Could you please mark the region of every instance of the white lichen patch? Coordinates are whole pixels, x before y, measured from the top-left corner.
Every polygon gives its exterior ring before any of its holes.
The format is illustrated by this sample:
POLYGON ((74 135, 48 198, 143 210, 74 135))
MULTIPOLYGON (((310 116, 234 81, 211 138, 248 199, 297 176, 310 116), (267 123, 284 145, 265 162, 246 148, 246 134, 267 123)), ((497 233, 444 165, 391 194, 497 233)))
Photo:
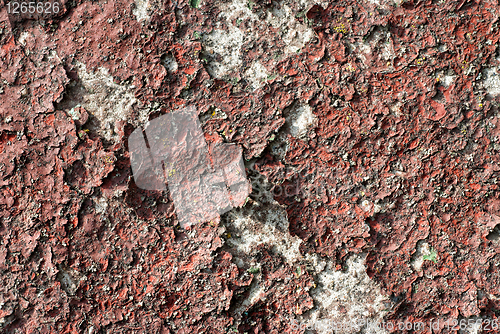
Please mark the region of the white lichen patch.
POLYGON ((289 108, 285 109, 284 113, 286 121, 287 128, 291 135, 296 138, 303 138, 306 134, 309 129, 316 126, 318 121, 316 116, 313 113, 311 108, 308 104, 300 103, 295 103, 289 108))
POLYGON ((316 272, 317 287, 309 292, 315 303, 314 308, 309 312, 300 318, 300 322, 307 325, 309 330, 314 330, 318 333, 332 333, 333 328, 343 326, 341 333, 386 333, 382 326, 378 326, 383 320, 389 302, 388 298, 381 294, 379 286, 367 276, 365 262, 366 254, 353 255, 348 259, 346 264, 347 270, 343 271, 335 270, 332 262, 321 258, 315 254, 307 255, 307 259, 316 272))
MULTIPOLYGON (((268 72, 261 63, 253 61, 249 68, 240 68, 243 64, 243 45, 254 45, 263 36, 261 31, 267 31, 272 27, 281 32, 279 36, 285 45, 283 49, 269 50, 270 53, 296 54, 309 42, 314 35, 314 31, 305 24, 298 21, 289 6, 284 3, 280 4, 280 8, 274 7, 268 10, 261 10, 255 14, 249 7, 249 2, 245 0, 234 0, 230 3, 218 3, 220 13, 218 19, 218 24, 214 30, 208 34, 202 36, 203 53, 207 71, 212 77, 229 79, 237 73, 241 73, 241 78, 250 82, 254 90, 260 88, 268 76, 268 72), (262 29, 247 29, 248 26, 258 26, 262 29), (228 28, 223 30, 216 28, 223 24, 228 28)), ((273 36, 268 45, 277 44, 273 36)), ((277 64, 278 60, 270 61, 277 64)), ((314 5, 310 2, 309 6, 314 5)))
POLYGON ((458 75, 454 74, 453 70, 450 69, 446 71, 440 71, 436 72, 436 82, 447 88, 454 82, 457 76, 458 75))
MULTIPOLYGON (((385 43, 381 51, 381 55, 384 60, 389 61, 390 61, 395 58, 395 53, 393 47, 391 43, 385 43)), ((388 38, 390 38, 390 34, 388 32, 388 38)))
POLYGON ((149 21, 150 17, 148 10, 150 8, 150 4, 148 0, 135 0, 135 7, 132 11, 133 13, 136 17, 137 21, 145 21, 143 20, 149 21))
POLYGON ((399 101, 397 101, 394 103, 389 105, 389 109, 390 109, 392 113, 398 117, 402 115, 401 110, 402 105, 403 107, 403 103, 399 101))
POLYGON ((62 288, 67 294, 72 295, 75 293, 81 281, 87 279, 81 276, 78 272, 70 267, 62 266, 58 266, 58 273, 57 278, 60 283, 62 288))
MULTIPOLYGON (((227 241, 235 262, 240 267, 251 267, 260 268, 260 263, 255 263, 254 250, 261 244, 266 244, 278 255, 282 256, 290 267, 295 268, 298 264, 305 265, 309 274, 313 276, 317 285, 308 292, 314 301, 314 308, 302 315, 296 318, 297 323, 308 325, 310 330, 315 330, 319 333, 332 333, 331 326, 332 322, 339 324, 353 324, 352 330, 346 330, 341 333, 386 333, 377 327, 390 307, 390 301, 381 294, 379 286, 367 276, 364 262, 367 254, 353 255, 348 259, 345 271, 336 270, 334 263, 315 254, 302 255, 299 249, 302 240, 290 234, 288 217, 285 209, 274 200, 267 181, 264 177, 258 178, 252 177, 252 184, 259 194, 255 201, 250 201, 245 207, 228 212, 225 225, 231 234, 227 241), (372 324, 372 328, 368 328, 367 324, 372 324)), ((265 291, 261 285, 261 274, 256 274, 252 283, 249 296, 241 303, 236 312, 238 316, 265 296, 265 291)))
POLYGON ((308 10, 315 5, 320 5, 323 9, 327 8, 330 2, 327 0, 322 1, 318 0, 299 0, 297 3, 300 11, 301 10, 308 10))
POLYGON ((267 79, 269 75, 268 71, 267 70, 260 62, 256 61, 252 65, 244 74, 245 78, 251 83, 253 91, 254 90, 255 90, 262 87, 267 79))
POLYGON ((452 84, 456 77, 455 75, 443 75, 443 76, 440 81, 446 89, 447 88, 452 84))
POLYGON ((26 44, 26 38, 27 40, 30 36, 29 32, 28 31, 24 31, 20 33, 18 40, 18 44, 21 45, 25 46, 26 44))
POLYGON ((232 2, 224 3, 218 8, 222 11, 220 15, 228 21, 232 21, 234 19, 239 19, 243 20, 249 18, 253 21, 257 21, 259 19, 257 15, 250 10, 249 6, 249 2, 244 0, 233 0, 232 2))
POLYGON ((253 207, 248 210, 233 210, 229 215, 230 226, 232 230, 237 232, 228 241, 237 251, 246 254, 250 254, 259 245, 264 243, 272 246, 273 250, 285 258, 286 262, 292 265, 302 257, 299 248, 301 241, 298 237, 292 237, 289 232, 288 228, 289 224, 286 211, 270 196, 264 201, 270 201, 273 205, 264 207, 263 205, 256 203, 253 207), (259 216, 265 217, 265 221, 259 221, 253 217, 254 211, 265 212, 264 214, 259 214, 259 216))
POLYGON ((360 207, 364 210, 362 211, 368 212, 372 210, 374 205, 373 204, 373 203, 367 200, 363 200, 361 203, 360 207))
POLYGON ((500 95, 500 77, 498 69, 494 68, 487 68, 485 69, 484 70, 484 79, 483 84, 487 91, 491 96, 495 96, 500 95))
POLYGON ((396 5, 396 6, 400 6, 405 0, 367 0, 366 3, 371 4, 376 6, 380 6, 385 7, 396 5))
POLYGON ((353 52, 356 56, 356 57, 360 59, 365 66, 368 67, 369 65, 367 58, 368 55, 371 55, 372 51, 370 45, 366 43, 357 42, 355 43, 349 44, 350 47, 353 52))
MULTIPOLYGON (((123 121, 127 120, 132 110, 132 106, 137 103, 137 101, 132 91, 133 87, 126 85, 120 85, 114 82, 113 77, 109 74, 107 69, 101 67, 95 72, 87 72, 85 64, 78 62, 76 65, 78 76, 85 92, 81 99, 80 103, 97 121, 95 123, 96 131, 107 140, 114 140, 117 132, 116 123, 119 121, 123 121)), ((143 122, 148 120, 144 118, 143 122)))
POLYGON ((390 42, 392 38, 390 32, 379 30, 372 32, 367 41, 351 43, 348 43, 351 52, 359 59, 360 59, 365 68, 372 66, 372 62, 377 59, 384 62, 384 65, 391 66, 393 60, 396 56, 393 46, 390 42))
POLYGON ((202 43, 207 54, 208 55, 217 54, 221 56, 219 61, 215 60, 209 61, 206 67, 208 73, 213 77, 220 78, 233 72, 242 64, 241 51, 243 43, 243 32, 232 25, 229 25, 228 31, 220 30, 214 30, 209 34, 203 36, 202 43))
POLYGON ((290 8, 286 5, 282 5, 281 8, 273 7, 269 13, 268 11, 267 21, 275 28, 285 33, 282 36, 285 45, 285 54, 293 54, 299 52, 314 35, 314 31, 305 25, 296 20, 290 8))
POLYGON ((424 256, 428 256, 431 255, 431 251, 428 243, 422 241, 418 241, 416 251, 410 263, 414 270, 419 271, 421 271, 424 260, 424 256))
POLYGON ((106 212, 108 207, 108 204, 106 198, 102 197, 101 197, 95 200, 95 210, 97 214, 102 214, 106 212))
POLYGON ((175 58, 171 53, 167 53, 161 60, 161 63, 169 73, 175 73, 178 69, 178 64, 175 58))
MULTIPOLYGON (((261 244, 266 244, 277 254, 283 257, 287 263, 291 266, 301 260, 302 256, 299 250, 300 243, 303 241, 297 237, 291 236, 289 232, 289 223, 286 210, 277 203, 267 189, 269 189, 269 185, 265 179, 260 184, 262 193, 258 201, 254 201, 240 209, 234 209, 227 214, 227 227, 230 232, 227 242, 233 255, 233 259, 237 266, 241 267, 250 266, 260 268, 260 263, 248 262, 253 260, 254 250, 261 244)), ((262 278, 257 274, 250 288, 249 295, 240 305, 235 312, 238 318, 245 311, 265 296, 265 290, 260 283, 262 278)))

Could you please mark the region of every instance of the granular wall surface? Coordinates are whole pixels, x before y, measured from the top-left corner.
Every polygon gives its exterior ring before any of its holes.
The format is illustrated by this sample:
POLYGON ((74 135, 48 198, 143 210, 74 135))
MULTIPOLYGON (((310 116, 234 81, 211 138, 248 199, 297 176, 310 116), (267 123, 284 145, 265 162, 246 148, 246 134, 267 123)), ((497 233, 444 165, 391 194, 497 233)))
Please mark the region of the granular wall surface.
POLYGON ((362 1, 276 0, 98 0, 60 0, 57 13, 40 17, 12 13, 16 0, 0 0, 0 333, 332 333, 332 329, 336 333, 499 333, 500 308, 500 34, 498 1, 366 0, 362 1), (128 140, 133 131, 172 111, 195 106, 207 146, 234 144, 240 147, 251 191, 244 204, 207 221, 181 228, 170 190, 143 190, 134 182, 128 140))

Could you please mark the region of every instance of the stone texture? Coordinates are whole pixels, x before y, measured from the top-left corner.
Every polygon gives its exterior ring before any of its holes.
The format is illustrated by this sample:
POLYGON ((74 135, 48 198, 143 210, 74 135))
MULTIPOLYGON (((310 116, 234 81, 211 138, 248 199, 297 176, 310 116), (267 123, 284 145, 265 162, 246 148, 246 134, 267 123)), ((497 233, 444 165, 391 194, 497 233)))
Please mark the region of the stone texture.
MULTIPOLYGON (((275 240, 292 240, 302 257, 324 257, 329 269, 351 275, 346 264, 365 255, 366 274, 390 301, 385 312, 376 309, 371 317, 394 321, 426 321, 436 319, 498 318, 500 307, 499 179, 500 163, 500 121, 498 88, 500 8, 497 1, 341 1, 337 2, 287 1, 149 1, 65 2, 61 14, 41 20, 8 15, 5 0, 0 0, 0 276, 0 331, 8 333, 218 333, 305 332, 292 321, 311 318, 319 305, 314 286, 325 276, 305 263, 290 262, 269 237, 244 257, 230 242, 230 216, 181 230, 168 191, 141 190, 133 183, 127 139, 134 129, 174 109, 196 105, 208 145, 230 143, 241 145, 246 163, 260 177, 257 185, 269 185, 273 204, 286 227, 275 240), (307 117, 294 136, 294 118, 287 112, 300 105, 307 117), (299 192, 290 196, 274 190, 299 183, 299 192)), ((337 305, 321 315, 325 318, 346 319, 352 312, 337 305)), ((260 224, 267 224, 268 213, 251 215, 260 224)), ((258 186, 243 209, 258 200, 258 186)), ((438 333, 452 332, 444 327, 438 333)))

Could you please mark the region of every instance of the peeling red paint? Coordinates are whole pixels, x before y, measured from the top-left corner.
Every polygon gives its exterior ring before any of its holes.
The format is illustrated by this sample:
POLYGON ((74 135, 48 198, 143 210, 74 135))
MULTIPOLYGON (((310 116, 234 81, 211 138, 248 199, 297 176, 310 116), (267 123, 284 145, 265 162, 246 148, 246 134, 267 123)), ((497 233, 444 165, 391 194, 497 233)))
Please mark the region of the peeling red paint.
MULTIPOLYGON (((204 3, 196 10, 185 1, 154 4, 150 21, 142 24, 135 19, 130 2, 118 0, 105 2, 72 2, 61 15, 45 21, 9 19, 3 1, 0 7, 0 245, 0 318, 3 331, 75 333, 86 331, 192 333, 208 330, 222 334, 235 325, 240 332, 293 332, 289 320, 313 307, 305 288, 313 285, 308 273, 298 277, 277 255, 263 247, 261 251, 266 299, 249 308, 238 325, 233 307, 247 295, 252 278, 238 267, 223 247, 218 222, 203 224, 187 231, 178 230, 173 206, 166 193, 138 189, 132 181, 126 143, 133 122, 119 121, 117 143, 106 142, 85 126, 93 116, 83 106, 73 108, 76 117, 59 107, 70 81, 77 81, 75 61, 83 62, 89 71, 106 67, 116 83, 129 82, 139 103, 128 118, 137 121, 141 109, 158 102, 149 119, 179 107, 195 103, 201 115, 208 115, 203 124, 208 142, 233 142, 243 146, 245 159, 259 158, 258 168, 274 184, 292 185, 294 178, 305 180, 300 186, 312 191, 311 197, 275 197, 287 208, 291 233, 303 239, 302 250, 334 258, 340 267, 349 254, 367 252, 367 270, 396 304, 386 319, 415 321, 479 316, 497 320, 500 308, 499 243, 490 235, 500 222, 500 194, 497 182, 500 170, 498 97, 489 96, 478 75, 485 68, 498 66, 498 3, 467 1, 452 2, 406 1, 399 5, 369 5, 351 1, 312 6, 304 16, 298 16, 295 3, 288 3, 300 21, 310 25, 317 35, 296 55, 274 59, 272 51, 285 47, 276 29, 261 33, 253 45, 242 45, 242 63, 259 61, 276 76, 253 92, 243 80, 235 84, 210 77, 201 60, 202 43, 192 37, 195 31, 202 35, 216 28, 219 11, 213 3, 204 3), (297 100, 309 103, 320 122, 302 141, 280 131, 290 145, 282 162, 270 153, 269 142, 285 124, 283 110, 297 100), (420 240, 424 240, 437 252, 437 262, 424 260, 421 272, 411 266, 420 240), (171 52, 179 68, 170 74, 162 64, 162 57, 171 52), (447 88, 438 75, 451 70, 456 77, 447 88), (371 49, 361 58, 352 46, 364 42, 371 49), (215 107, 228 117, 209 117, 215 107), (384 47, 394 54, 385 60, 384 47)), ((253 12, 275 4, 259 2, 253 12)))

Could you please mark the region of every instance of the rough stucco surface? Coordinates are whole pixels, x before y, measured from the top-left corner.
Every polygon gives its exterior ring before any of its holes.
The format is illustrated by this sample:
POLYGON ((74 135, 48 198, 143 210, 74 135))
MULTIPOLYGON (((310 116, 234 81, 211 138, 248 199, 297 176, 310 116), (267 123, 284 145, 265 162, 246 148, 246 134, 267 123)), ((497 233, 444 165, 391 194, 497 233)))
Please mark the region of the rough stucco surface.
MULTIPOLYGON (((498 183, 500 167, 499 26, 500 7, 496 1, 271 1, 178 1, 64 1, 60 14, 45 19, 31 20, 8 15, 5 0, 0 0, 0 329, 3 333, 301 333, 312 330, 294 324, 326 320, 345 322, 359 318, 388 321, 495 319, 500 315, 500 195, 498 183), (222 219, 180 229, 169 192, 140 190, 133 182, 126 138, 136 128, 169 111, 191 105, 197 106, 207 142, 241 144, 253 190, 245 206, 225 214, 222 219)), ((365 333, 386 331, 364 327, 355 330, 365 333)), ((453 332, 442 325, 435 333, 453 332)))

